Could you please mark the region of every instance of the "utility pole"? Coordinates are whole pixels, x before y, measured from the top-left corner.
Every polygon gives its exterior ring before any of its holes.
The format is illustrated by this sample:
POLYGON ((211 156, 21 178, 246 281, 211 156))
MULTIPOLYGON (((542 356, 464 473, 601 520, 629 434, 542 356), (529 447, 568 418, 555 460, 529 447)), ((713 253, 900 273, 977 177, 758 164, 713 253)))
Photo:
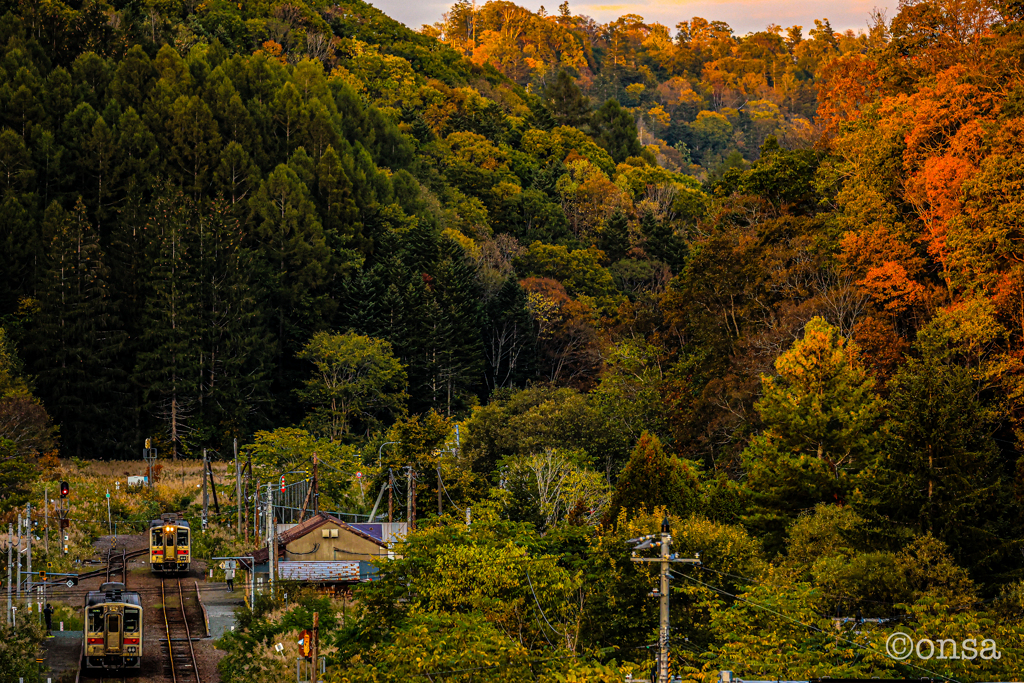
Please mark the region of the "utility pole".
POLYGON ((670 623, 670 601, 669 578, 670 565, 674 563, 693 564, 700 565, 699 554, 695 559, 681 558, 669 552, 672 539, 668 516, 663 519, 660 534, 652 534, 627 541, 627 543, 638 543, 633 549, 631 560, 635 562, 660 563, 659 588, 650 596, 659 598, 659 635, 658 674, 657 683, 669 683, 670 677, 669 645, 670 623), (649 549, 654 545, 660 548, 659 558, 641 558, 636 556, 636 551, 649 549))
POLYGON ((408 475, 407 510, 407 529, 410 533, 415 527, 415 480, 416 476, 413 468, 410 464, 408 475))
POLYGON ((312 639, 312 670, 310 683, 317 683, 319 665, 318 658, 318 635, 319 617, 318 612, 314 612, 313 618, 312 639))
POLYGON ((8 625, 11 625, 12 613, 12 569, 13 531, 12 524, 8 523, 8 536, 7 578, 7 604, 6 617, 8 625))
POLYGON ((238 445, 236 436, 233 442, 234 461, 235 469, 236 497, 237 519, 237 528, 241 533, 242 525, 242 512, 241 483, 238 456, 238 445))
POLYGON ((318 504, 319 493, 318 488, 318 456, 314 451, 313 456, 313 467, 312 492, 312 496, 313 516, 317 515, 319 511, 318 504))
POLYGON ((48 495, 48 488, 44 487, 44 547, 48 561, 52 560, 49 553, 49 542, 48 519, 48 506, 49 502, 48 495))
POLYGON ((393 505, 394 476, 392 471, 389 467, 388 497, 388 522, 389 524, 393 523, 394 506, 393 505))
POLYGON ((267 488, 267 535, 269 546, 268 560, 269 578, 269 583, 272 596, 273 594, 275 569, 276 561, 277 548, 275 528, 276 524, 273 502, 273 491, 272 484, 268 483, 267 488))
POLYGON ((208 523, 208 515, 209 499, 206 474, 208 461, 207 458, 207 449, 203 448, 203 486, 202 484, 203 499, 202 528, 206 530, 208 523))
POLYGON ((17 522, 18 536, 17 542, 18 548, 15 557, 17 565, 16 602, 20 603, 21 593, 21 576, 22 572, 20 547, 23 533, 23 524, 22 517, 19 513, 17 522))
MULTIPOLYGON (((258 491, 258 485, 254 490, 251 485, 252 481, 251 451, 247 453, 245 471, 246 475, 245 484, 245 496, 244 500, 248 501, 248 494, 250 490, 254 491, 258 491)), ((245 534, 247 543, 248 545, 249 533, 249 513, 247 504, 246 503, 245 516, 245 522, 246 530, 245 534)))
POLYGON ((31 510, 31 503, 26 503, 26 520, 25 520, 27 535, 27 564, 26 591, 29 596, 29 601, 31 601, 32 561, 32 533, 31 510))
POLYGON ((442 516, 442 484, 441 471, 440 467, 437 467, 438 486, 437 493, 438 517, 442 516))
POLYGON ((212 466, 212 460, 208 460, 207 465, 208 469, 204 476, 208 473, 209 479, 209 485, 212 492, 212 495, 215 511, 219 518, 220 513, 219 504, 212 466))

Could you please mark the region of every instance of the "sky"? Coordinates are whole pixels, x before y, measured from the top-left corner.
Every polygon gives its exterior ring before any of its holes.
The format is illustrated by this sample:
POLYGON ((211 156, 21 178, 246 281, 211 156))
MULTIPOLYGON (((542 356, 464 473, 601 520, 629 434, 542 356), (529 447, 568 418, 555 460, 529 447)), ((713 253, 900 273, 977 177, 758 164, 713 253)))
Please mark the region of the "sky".
MULTIPOLYGON (((697 16, 713 21, 718 20, 727 22, 737 35, 762 30, 773 23, 786 27, 797 25, 803 26, 805 35, 814 25, 814 19, 828 18, 835 30, 866 30, 871 10, 876 7, 885 10, 890 20, 894 14, 895 1, 850 0, 846 2, 832 2, 825 0, 805 0, 799 3, 792 0, 656 0, 652 2, 616 2, 612 0, 590 4, 570 1, 570 11, 574 14, 588 15, 603 24, 625 14, 638 14, 650 22, 658 22, 672 28, 679 22, 697 16)), ((372 4, 393 18, 416 30, 422 25, 437 22, 453 2, 442 0, 370 0, 372 4)), ((555 13, 561 0, 522 0, 515 3, 535 11, 543 4, 549 13, 555 13)))

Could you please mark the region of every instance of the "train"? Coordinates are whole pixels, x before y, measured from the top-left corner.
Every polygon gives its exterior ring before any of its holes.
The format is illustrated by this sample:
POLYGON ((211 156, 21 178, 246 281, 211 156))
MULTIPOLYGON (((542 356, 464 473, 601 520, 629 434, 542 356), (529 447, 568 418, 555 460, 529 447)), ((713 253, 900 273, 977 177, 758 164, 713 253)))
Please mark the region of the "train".
POLYGON ((86 595, 84 608, 85 618, 83 653, 83 668, 92 670, 131 669, 140 669, 143 649, 143 609, 138 592, 127 591, 123 583, 109 582, 101 585, 99 591, 89 591, 86 595))
POLYGON ((164 513, 160 518, 150 522, 150 559, 151 569, 154 574, 167 574, 186 573, 190 570, 191 547, 191 536, 189 523, 176 513, 164 513))

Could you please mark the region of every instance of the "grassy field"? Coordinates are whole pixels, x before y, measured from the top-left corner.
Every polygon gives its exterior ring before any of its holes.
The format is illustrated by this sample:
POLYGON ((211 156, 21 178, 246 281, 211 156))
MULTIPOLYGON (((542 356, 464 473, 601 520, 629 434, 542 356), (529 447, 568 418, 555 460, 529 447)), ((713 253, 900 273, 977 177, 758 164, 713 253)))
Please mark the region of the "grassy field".
MULTIPOLYGON (((195 529, 201 528, 202 483, 202 463, 195 461, 162 461, 157 464, 153 487, 139 486, 127 487, 128 476, 146 476, 148 468, 144 461, 88 461, 72 459, 62 461, 48 472, 34 485, 31 514, 35 538, 33 552, 35 559, 52 563, 52 571, 71 571, 80 561, 96 556, 94 542, 102 536, 136 534, 147 530, 150 520, 166 512, 184 513, 195 529), (59 488, 62 481, 69 482, 70 494, 64 502, 69 526, 67 532, 68 555, 61 554, 59 534, 56 520, 59 508, 59 488), (44 501, 49 497, 49 509, 44 513, 44 501), (50 549, 49 558, 45 551, 47 535, 50 549)), ((214 512, 212 489, 210 493, 210 531, 194 540, 195 552, 199 557, 234 538, 221 527, 220 521, 230 522, 234 509, 234 493, 233 464, 216 461, 213 465, 213 476, 221 506, 220 519, 214 512)))

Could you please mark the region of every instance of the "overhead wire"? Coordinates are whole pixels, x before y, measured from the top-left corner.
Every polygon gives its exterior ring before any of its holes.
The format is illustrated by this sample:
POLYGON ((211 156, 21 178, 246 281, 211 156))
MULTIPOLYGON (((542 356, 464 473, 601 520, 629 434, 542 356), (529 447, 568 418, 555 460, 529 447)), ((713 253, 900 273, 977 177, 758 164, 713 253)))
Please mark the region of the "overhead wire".
MULTIPOLYGON (((716 592, 742 602, 771 613, 785 620, 807 629, 850 644, 854 646, 878 654, 882 654, 872 647, 826 631, 815 625, 806 623, 781 613, 771 608, 734 594, 690 576, 670 569, 670 573, 680 578, 699 584, 716 592)), ((934 671, 905 662, 898 662, 898 665, 907 666, 938 677, 952 683, 959 683, 957 680, 934 671)))
MULTIPOLYGON (((536 605, 549 629, 560 638, 564 638, 565 634, 559 632, 552 626, 539 602, 537 595, 532 584, 532 580, 528 570, 524 568, 528 581, 529 586, 536 605)), ((547 639, 546 633, 545 638, 547 639)), ((551 644, 549 639, 548 642, 551 644)))
POLYGON ((454 507, 459 507, 451 498, 448 493, 447 488, 444 484, 439 467, 437 469, 438 476, 438 480, 441 488, 445 495, 454 507))

